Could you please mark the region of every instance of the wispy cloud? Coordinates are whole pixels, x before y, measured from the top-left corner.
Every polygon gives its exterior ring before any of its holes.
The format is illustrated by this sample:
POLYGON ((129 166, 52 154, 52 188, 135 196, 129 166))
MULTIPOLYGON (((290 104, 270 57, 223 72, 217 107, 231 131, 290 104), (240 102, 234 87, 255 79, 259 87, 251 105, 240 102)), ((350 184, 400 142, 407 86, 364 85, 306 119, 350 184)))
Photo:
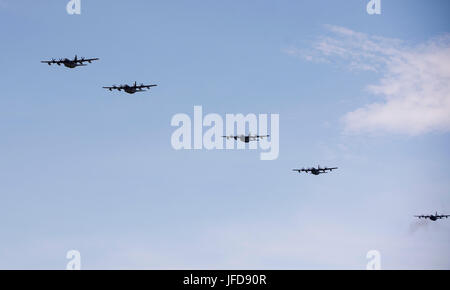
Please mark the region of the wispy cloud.
POLYGON ((343 27, 333 26, 327 26, 330 35, 320 37, 311 50, 307 51, 291 48, 284 50, 288 54, 301 57, 309 61, 317 61, 343 64, 351 69, 377 72, 380 76, 376 83, 368 86, 367 90, 371 93, 382 97, 381 101, 364 106, 346 114, 343 118, 346 132, 353 133, 369 133, 384 132, 417 135, 435 131, 450 132, 450 35, 445 35, 418 45, 410 45, 400 40, 387 38, 360 33, 343 27))

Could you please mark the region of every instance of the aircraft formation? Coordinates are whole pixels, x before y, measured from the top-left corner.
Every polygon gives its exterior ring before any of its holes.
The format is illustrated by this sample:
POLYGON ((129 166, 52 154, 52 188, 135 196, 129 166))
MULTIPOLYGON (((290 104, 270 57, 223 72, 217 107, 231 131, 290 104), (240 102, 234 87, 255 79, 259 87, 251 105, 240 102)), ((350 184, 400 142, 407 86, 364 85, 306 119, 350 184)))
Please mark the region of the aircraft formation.
MULTIPOLYGON (((59 66, 63 65, 68 68, 72 69, 83 66, 88 66, 84 63, 92 64, 91 63, 100 59, 98 58, 91 58, 87 59, 83 57, 79 58, 75 55, 74 59, 70 59, 66 58, 57 60, 53 58, 48 61, 42 61, 40 62, 50 65, 55 64, 59 66)), ((114 90, 123 91, 129 94, 134 94, 138 92, 144 92, 148 90, 153 87, 158 86, 155 84, 147 85, 143 84, 137 85, 137 81, 132 85, 128 85, 128 84, 116 86, 117 85, 102 87, 110 91, 114 90)), ((302 173, 303 172, 313 175, 317 176, 323 174, 330 173, 334 170, 338 170, 338 167, 327 167, 321 168, 319 164, 317 168, 316 167, 297 169, 293 169, 294 172, 302 173)), ((246 143, 249 143, 253 141, 259 142, 261 140, 265 138, 269 138, 271 135, 256 135, 248 134, 250 135, 228 136, 221 136, 227 140, 232 139, 246 143)), ((439 215, 436 211, 435 215, 419 215, 414 217, 421 219, 429 219, 432 221, 436 221, 440 219, 449 218, 450 215, 439 215)))
MULTIPOLYGON (((87 66, 86 62, 90 64, 94 61, 98 61, 100 58, 93 58, 87 59, 83 57, 79 59, 76 54, 73 60, 67 58, 56 60, 54 58, 49 61, 42 61, 40 62, 50 65, 55 64, 59 66, 63 65, 68 68, 73 69, 77 67, 83 66, 87 66)), ((136 81, 133 85, 122 85, 118 86, 114 85, 110 87, 102 87, 110 91, 114 90, 123 91, 129 94, 133 94, 139 92, 144 92, 148 90, 152 87, 158 86, 154 84, 150 85, 146 85, 142 84, 138 86, 136 81)))

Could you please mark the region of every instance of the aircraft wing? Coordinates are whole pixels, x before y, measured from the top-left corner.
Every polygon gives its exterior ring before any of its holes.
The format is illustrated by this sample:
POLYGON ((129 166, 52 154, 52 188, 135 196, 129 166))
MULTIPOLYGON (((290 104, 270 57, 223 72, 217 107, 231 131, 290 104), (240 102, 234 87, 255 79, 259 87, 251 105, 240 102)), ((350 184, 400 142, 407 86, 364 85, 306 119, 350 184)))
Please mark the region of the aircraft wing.
POLYGON ((312 170, 310 169, 306 169, 302 168, 304 169, 293 169, 293 171, 296 171, 300 173, 303 172, 309 172, 312 170))
POLYGON ((326 168, 328 167, 322 168, 318 167, 318 169, 316 170, 320 171, 324 172, 324 173, 328 171, 332 171, 338 169, 337 167, 333 168, 326 168))
POLYGON ((150 89, 151 87, 155 87, 158 85, 141 85, 139 86, 136 87, 141 89, 144 88, 150 89))
POLYGON ((440 215, 436 217, 443 219, 441 218, 449 218, 450 216, 450 215, 440 215))
POLYGON ((49 65, 54 64, 60 64, 64 62, 65 61, 52 59, 51 61, 41 61, 41 63, 44 63, 49 65))
POLYGON ((82 59, 77 60, 77 63, 84 64, 82 63, 87 62, 91 63, 90 62, 99 60, 99 58, 95 58, 87 59, 82 58, 82 59))
POLYGON ((102 87, 105 89, 114 90, 118 89, 116 90, 121 90, 124 88, 121 86, 111 86, 109 87, 102 87))
POLYGON ((425 219, 430 218, 430 216, 420 215, 418 216, 414 216, 420 219, 425 218, 425 219))

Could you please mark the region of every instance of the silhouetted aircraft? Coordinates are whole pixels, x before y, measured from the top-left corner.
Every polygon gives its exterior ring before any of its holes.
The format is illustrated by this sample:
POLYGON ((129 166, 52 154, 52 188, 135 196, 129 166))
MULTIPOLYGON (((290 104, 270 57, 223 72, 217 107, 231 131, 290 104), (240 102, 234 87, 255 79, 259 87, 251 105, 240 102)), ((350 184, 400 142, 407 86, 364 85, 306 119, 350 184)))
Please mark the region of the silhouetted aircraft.
POLYGON ((258 141, 261 139, 270 137, 270 135, 262 135, 264 136, 258 135, 254 135, 248 134, 250 135, 229 136, 222 136, 222 137, 227 139, 228 140, 230 139, 239 140, 246 143, 250 143, 250 141, 258 141))
POLYGON ((426 215, 414 216, 420 219, 424 218, 425 219, 430 219, 432 221, 437 221, 438 219, 449 218, 450 216, 450 215, 438 215, 437 211, 435 214, 436 215, 426 215))
POLYGON ((334 170, 338 169, 337 167, 331 168, 326 168, 328 167, 322 168, 321 168, 319 164, 318 168, 313 168, 315 167, 304 169, 306 168, 298 169, 293 169, 293 171, 296 171, 300 173, 303 172, 310 173, 314 175, 318 175, 326 173, 328 173, 328 171, 332 172, 334 170))
POLYGON ((126 93, 133 94, 137 92, 141 92, 148 91, 143 89, 150 89, 151 87, 155 87, 158 85, 148 85, 140 84, 142 85, 137 85, 137 82, 135 82, 134 85, 130 86, 128 85, 124 85, 118 86, 114 85, 111 87, 102 87, 104 88, 110 90, 108 91, 116 90, 120 91, 124 90, 126 93))
POLYGON ((64 59, 57 60, 53 59, 50 61, 41 61, 41 63, 45 63, 49 65, 50 66, 53 64, 61 65, 62 64, 67 67, 70 68, 75 68, 79 66, 86 66, 85 62, 92 63, 92 61, 95 61, 100 59, 98 58, 85 59, 84 57, 80 59, 75 55, 75 58, 72 60, 66 58, 64 59))

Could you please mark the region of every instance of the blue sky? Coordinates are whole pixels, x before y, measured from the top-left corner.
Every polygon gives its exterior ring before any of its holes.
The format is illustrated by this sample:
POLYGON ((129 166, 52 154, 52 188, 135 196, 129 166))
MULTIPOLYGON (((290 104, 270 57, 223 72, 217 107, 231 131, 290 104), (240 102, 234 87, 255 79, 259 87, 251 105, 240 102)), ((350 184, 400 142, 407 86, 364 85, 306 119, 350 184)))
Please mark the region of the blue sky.
POLYGON ((366 13, 366 1, 96 1, 82 0, 82 15, 69 16, 64 9, 68 1, 0 0, 0 62, 2 66, 0 102, 0 269, 65 269, 67 250, 80 250, 83 269, 366 269, 366 252, 379 249, 384 269, 450 269, 450 225, 447 221, 419 224, 412 215, 439 212, 450 214, 449 97, 447 62, 450 2, 443 0, 382 0, 382 15, 371 16, 366 13), (193 114, 193 105, 202 105, 205 113, 280 113, 280 158, 275 161, 260 161, 258 151, 174 151, 170 143, 172 115, 179 113, 193 114), (100 57, 101 61, 73 70, 38 63, 45 59, 75 56, 100 57), (135 82, 158 83, 150 93, 131 95, 102 90, 101 86, 135 82), (317 177, 294 174, 290 169, 317 165, 341 167, 332 174, 317 177))

